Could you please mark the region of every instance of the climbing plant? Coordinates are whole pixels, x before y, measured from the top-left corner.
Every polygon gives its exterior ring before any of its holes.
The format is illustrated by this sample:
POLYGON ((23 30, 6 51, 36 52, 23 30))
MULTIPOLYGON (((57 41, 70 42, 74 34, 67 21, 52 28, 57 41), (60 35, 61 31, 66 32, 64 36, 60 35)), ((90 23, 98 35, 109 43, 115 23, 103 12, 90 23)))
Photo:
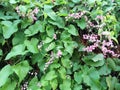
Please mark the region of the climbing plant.
POLYGON ((120 0, 1 0, 0 3, 0 90, 119 90, 120 86, 120 38, 120 13, 120 0))

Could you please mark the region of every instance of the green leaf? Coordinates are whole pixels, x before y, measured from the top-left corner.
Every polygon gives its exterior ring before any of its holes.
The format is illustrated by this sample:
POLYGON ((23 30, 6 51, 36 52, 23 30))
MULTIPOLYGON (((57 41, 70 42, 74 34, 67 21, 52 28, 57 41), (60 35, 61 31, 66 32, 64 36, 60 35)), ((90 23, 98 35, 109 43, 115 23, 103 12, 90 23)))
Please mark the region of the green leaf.
POLYGON ((19 8, 22 13, 26 13, 26 12, 28 8, 28 6, 22 5, 23 4, 19 5, 19 8))
POLYGON ((98 71, 100 75, 107 75, 111 73, 111 69, 105 64, 104 66, 100 67, 100 69, 98 71))
POLYGON ((99 90, 100 89, 101 90, 101 85, 99 81, 100 77, 98 72, 97 71, 94 67, 92 67, 89 69, 85 67, 81 70, 83 71, 83 76, 82 74, 83 78, 84 83, 85 83, 92 88, 90 89, 93 90, 99 90), (85 69, 84 68, 86 68, 86 72, 85 69))
POLYGON ((17 32, 12 40, 12 43, 13 45, 24 44, 24 41, 26 37, 25 36, 23 32, 17 32))
POLYGON ((102 54, 97 54, 96 56, 91 59, 95 62, 96 62, 100 60, 104 60, 104 55, 102 54))
POLYGON ((12 5, 13 4, 17 3, 16 0, 11 0, 9 1, 12 5))
POLYGON ((114 70, 116 69, 116 65, 114 61, 114 59, 109 58, 107 59, 108 65, 109 67, 114 70))
POLYGON ((48 5, 44 5, 44 11, 52 20, 56 20, 57 15, 56 14, 52 9, 52 6, 48 5))
POLYGON ((66 28, 71 35, 78 36, 78 32, 74 25, 71 24, 66 28))
POLYGON ((73 52, 75 47, 77 47, 77 43, 73 41, 64 40, 66 41, 64 41, 65 51, 67 51, 71 56, 73 52))
POLYGON ((54 63, 50 65, 50 70, 56 69, 60 68, 61 65, 58 63, 54 63))
POLYGON ((49 24, 50 23, 59 27, 60 28, 64 28, 65 23, 64 22, 62 18, 61 17, 57 17, 57 19, 55 21, 51 20, 49 20, 49 24))
POLYGON ((74 79, 79 85, 82 81, 82 72, 80 70, 79 72, 75 72, 74 75, 74 79))
POLYGON ((40 86, 40 81, 39 83, 37 77, 34 77, 30 82, 28 88, 28 90, 32 89, 39 90, 40 86))
POLYGON ((116 83, 115 86, 115 90, 119 90, 120 88, 120 83, 116 83))
POLYGON ((40 22, 41 23, 42 22, 38 21, 33 25, 32 25, 27 29, 23 32, 27 35, 25 36, 32 36, 38 33, 41 29, 40 25, 41 26, 40 22))
POLYGON ((7 55, 5 59, 6 60, 10 59, 11 57, 15 57, 17 55, 23 55, 28 51, 25 51, 25 47, 24 44, 20 44, 15 46, 12 48, 12 49, 7 55))
POLYGON ((60 75, 60 76, 62 79, 66 79, 66 71, 64 67, 61 67, 58 71, 60 75))
POLYGON ((78 3, 82 0, 72 0, 72 2, 77 3, 78 3))
POLYGON ((63 31, 61 34, 60 39, 61 37, 61 41, 64 40, 72 39, 71 38, 71 34, 67 31, 63 31))
POLYGON ((42 42, 46 43, 50 43, 53 39, 53 38, 46 37, 46 39, 42 42))
POLYGON ((47 52, 55 48, 55 42, 51 42, 53 43, 50 43, 46 50, 47 52))
POLYGON ((109 88, 109 90, 115 90, 115 85, 117 82, 117 81, 116 77, 108 76, 107 78, 106 76, 106 81, 109 88))
POLYGON ((49 25, 47 26, 46 27, 46 31, 48 36, 53 38, 54 34, 55 34, 54 27, 49 25))
POLYGON ((29 65, 30 64, 26 61, 23 61, 17 64, 12 67, 14 72, 18 75, 19 79, 19 82, 21 82, 25 77, 31 68, 29 65))
POLYGON ((82 90, 82 85, 75 84, 74 87, 74 89, 72 90, 82 90))
POLYGON ((58 85, 58 83, 57 79, 53 79, 55 80, 50 81, 51 86, 53 90, 56 90, 58 85))
POLYGON ((18 30, 18 26, 17 28, 18 23, 20 23, 20 20, 15 20, 14 22, 8 21, 3 21, 1 22, 3 26, 2 28, 3 30, 3 35, 5 39, 11 38, 9 37, 18 30))
POLYGON ((4 55, 3 54, 3 52, 0 48, 0 56, 4 55))
POLYGON ((5 68, 4 66, 0 72, 0 87, 4 85, 8 79, 8 78, 13 72, 13 71, 10 65, 6 65, 5 68))
POLYGON ((85 29, 85 28, 87 24, 84 18, 81 18, 78 22, 77 20, 77 24, 82 30, 85 29))
POLYGON ((70 58, 62 58, 61 61, 63 66, 67 68, 70 68, 71 67, 71 63, 69 59, 70 58))
POLYGON ((54 70, 53 70, 51 71, 50 71, 46 74, 45 79, 46 80, 52 80, 56 78, 57 76, 54 70))
POLYGON ((71 81, 68 79, 63 80, 63 82, 64 83, 60 84, 60 90, 72 90, 71 87, 71 81))
POLYGON ((31 41, 27 40, 25 40, 24 44, 26 45, 28 50, 33 53, 38 53, 39 52, 37 47, 38 43, 38 39, 34 38, 32 38, 31 41))
POLYGON ((104 65, 105 61, 104 60, 100 60, 96 62, 95 62, 91 59, 95 56, 94 55, 90 55, 88 56, 84 56, 82 60, 88 65, 98 67, 104 65))
POLYGON ((80 65, 79 64, 75 62, 73 65, 73 71, 79 70, 80 69, 80 65))
POLYGON ((91 4, 95 3, 96 0, 88 0, 88 3, 91 4))
POLYGON ((0 90, 15 90, 16 84, 17 86, 17 82, 12 80, 8 78, 6 83, 0 88, 0 90))
POLYGON ((5 44, 5 40, 2 34, 0 34, 0 44, 4 45, 5 44))
POLYGON ((21 0, 24 1, 26 3, 30 3, 30 0, 21 0))

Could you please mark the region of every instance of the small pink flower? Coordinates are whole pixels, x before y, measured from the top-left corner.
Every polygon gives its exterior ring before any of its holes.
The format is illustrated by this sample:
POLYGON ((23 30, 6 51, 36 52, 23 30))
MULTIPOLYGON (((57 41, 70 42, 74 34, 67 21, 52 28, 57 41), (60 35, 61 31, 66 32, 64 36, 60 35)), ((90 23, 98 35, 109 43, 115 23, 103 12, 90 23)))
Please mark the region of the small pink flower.
POLYGON ((88 23, 91 27, 95 27, 95 26, 92 22, 88 21, 88 23))
POLYGON ((54 33, 53 37, 56 41, 57 38, 57 35, 55 34, 54 33))
POLYGON ((99 15, 95 18, 102 20, 104 19, 104 17, 100 15, 99 15))
POLYGON ((21 15, 21 13, 18 5, 15 9, 18 14, 21 15))
POLYGON ((57 54, 57 58, 58 58, 62 56, 62 54, 61 50, 58 50, 57 54))
POLYGON ((70 18, 78 19, 82 17, 86 12, 85 11, 81 11, 83 12, 73 13, 68 15, 68 17, 64 17, 68 20, 70 18))
POLYGON ((94 42, 98 40, 98 35, 93 34, 89 35, 85 35, 87 34, 83 35, 83 39, 87 39, 91 42, 94 42))
POLYGON ((15 9, 17 12, 19 10, 19 6, 18 5, 15 9))
POLYGON ((83 34, 83 39, 89 39, 89 36, 85 34, 84 36, 83 34))
POLYGON ((37 14, 39 11, 38 7, 36 7, 33 11, 33 13, 37 14))

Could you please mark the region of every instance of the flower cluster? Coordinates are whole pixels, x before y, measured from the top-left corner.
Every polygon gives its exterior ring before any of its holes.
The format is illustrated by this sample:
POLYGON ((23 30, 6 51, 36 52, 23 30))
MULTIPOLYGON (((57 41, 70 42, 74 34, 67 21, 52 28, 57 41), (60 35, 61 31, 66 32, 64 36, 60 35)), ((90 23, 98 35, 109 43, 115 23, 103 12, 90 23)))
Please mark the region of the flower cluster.
POLYGON ((49 65, 53 63, 55 57, 54 56, 53 52, 51 52, 50 60, 46 63, 45 64, 44 69, 44 73, 46 70, 49 66, 49 65))
POLYGON ((58 50, 57 54, 57 58, 59 58, 63 55, 62 54, 61 50, 58 50))
POLYGON ((96 26, 93 22, 89 21, 88 22, 88 27, 99 28, 101 28, 105 26, 107 24, 104 23, 100 25, 97 24, 96 26))
POLYGON ((110 49, 113 48, 117 48, 117 46, 114 46, 112 41, 111 40, 107 41, 103 40, 101 48, 102 51, 104 56, 108 56, 106 55, 109 54, 114 57, 119 57, 120 55, 120 54, 116 54, 115 52, 110 49))
POLYGON ((56 41, 57 37, 56 32, 53 36, 53 40, 54 38, 56 41))
POLYGON ((65 16, 66 20, 69 20, 71 18, 75 19, 79 19, 87 12, 83 11, 81 12, 69 14, 66 18, 65 16))
POLYGON ((37 20, 36 14, 37 15, 39 11, 38 7, 37 7, 27 15, 30 16, 33 20, 37 20))
POLYGON ((85 34, 84 36, 83 34, 83 39, 89 40, 89 42, 94 42, 94 44, 86 47, 85 49, 84 47, 84 51, 91 52, 96 49, 99 45, 98 45, 100 41, 99 39, 98 41, 98 35, 93 34, 89 35, 85 34))
POLYGON ((39 11, 38 7, 37 7, 33 10, 30 12, 26 14, 20 11, 19 7, 18 5, 15 9, 18 14, 19 15, 23 17, 27 17, 26 16, 29 18, 32 18, 33 22, 35 20, 37 20, 36 14, 37 15, 39 11))
POLYGON ((25 17, 25 13, 21 12, 19 8, 19 7, 18 5, 15 9, 18 14, 19 15, 23 17, 25 17))
POLYGON ((58 50, 56 55, 53 54, 53 52, 51 52, 50 59, 46 64, 45 62, 44 73, 46 70, 50 65, 51 64, 52 64, 55 58, 60 58, 62 55, 62 54, 61 50, 58 50), (55 57, 55 56, 56 56, 57 57, 55 57))
POLYGON ((33 76, 33 75, 36 76, 37 76, 38 73, 36 72, 28 72, 29 74, 33 76))
POLYGON ((84 39, 88 40, 88 38, 90 42, 94 42, 98 40, 98 35, 93 34, 89 35, 85 34, 83 35, 83 39, 84 39))
POLYGON ((112 49, 113 48, 117 47, 116 48, 118 47, 114 45, 112 40, 109 38, 108 41, 104 40, 102 42, 98 39, 98 35, 93 34, 89 35, 85 34, 84 36, 83 34, 83 39, 85 39, 89 41, 90 42, 92 42, 92 45, 88 46, 85 48, 84 47, 84 51, 91 52, 92 52, 97 48, 99 48, 102 52, 105 58, 106 57, 109 55, 111 55, 113 57, 119 57, 120 55, 120 54, 115 53, 112 49))
POLYGON ((98 15, 96 18, 96 19, 103 20, 105 18, 101 15, 98 15))
POLYGON ((28 88, 28 82, 26 82, 21 86, 21 90, 27 90, 28 88))

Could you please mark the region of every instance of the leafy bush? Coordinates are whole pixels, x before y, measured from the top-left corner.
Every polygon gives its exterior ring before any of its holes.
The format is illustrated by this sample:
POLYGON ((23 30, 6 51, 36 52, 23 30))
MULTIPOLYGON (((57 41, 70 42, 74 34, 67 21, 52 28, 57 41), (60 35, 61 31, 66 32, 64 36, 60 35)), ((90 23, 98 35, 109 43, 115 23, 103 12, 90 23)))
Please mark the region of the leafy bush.
POLYGON ((119 90, 120 86, 120 58, 120 42, 119 38, 120 28, 120 17, 119 13, 120 9, 120 0, 59 0, 1 0, 0 5, 1 10, 0 11, 0 70, 0 90, 119 90))

